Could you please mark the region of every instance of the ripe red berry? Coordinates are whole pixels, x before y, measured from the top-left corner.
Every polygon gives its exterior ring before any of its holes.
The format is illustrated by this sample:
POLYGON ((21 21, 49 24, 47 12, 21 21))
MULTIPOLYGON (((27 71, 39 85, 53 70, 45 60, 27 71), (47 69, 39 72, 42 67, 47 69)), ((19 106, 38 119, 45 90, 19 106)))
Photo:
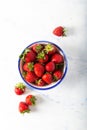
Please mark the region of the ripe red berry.
POLYGON ((33 71, 28 72, 25 76, 25 79, 26 81, 31 83, 35 82, 38 78, 33 71))
POLYGON ((25 50, 20 56, 20 60, 21 59, 27 63, 28 62, 33 62, 36 58, 36 53, 32 50, 28 48, 26 49, 25 50))
POLYGON ((26 62, 28 63, 24 63, 23 68, 23 70, 28 72, 33 71, 34 67, 34 63, 32 62, 26 62))
POLYGON ((56 53, 52 56, 52 60, 51 61, 55 63, 60 63, 64 62, 63 56, 61 54, 57 53, 56 53))
POLYGON ((28 95, 25 100, 26 104, 29 105, 35 105, 36 101, 36 97, 32 95, 28 95))
POLYGON ((36 63, 34 66, 34 70, 35 74, 39 77, 43 77, 42 76, 45 70, 43 65, 39 63, 36 63))
POLYGON ((20 102, 19 104, 19 108, 18 108, 20 113, 27 113, 25 112, 29 113, 30 111, 29 106, 24 102, 20 102))
POLYGON ((54 79, 58 80, 62 78, 63 72, 59 70, 58 70, 53 73, 54 79))
POLYGON ((53 72, 55 69, 55 63, 51 61, 47 63, 45 67, 48 72, 53 72))
POLYGON ((56 47, 52 44, 47 44, 45 47, 45 52, 50 55, 55 53, 56 51, 56 47))
POLYGON ((49 73, 47 73, 42 76, 43 81, 44 81, 48 84, 52 83, 53 79, 51 74, 49 73))
POLYGON ((15 87, 15 90, 14 90, 17 95, 22 95, 25 91, 26 86, 22 83, 17 83, 15 87))
POLYGON ((57 27, 53 30, 53 34, 57 36, 65 36, 65 28, 61 26, 58 27, 57 27))

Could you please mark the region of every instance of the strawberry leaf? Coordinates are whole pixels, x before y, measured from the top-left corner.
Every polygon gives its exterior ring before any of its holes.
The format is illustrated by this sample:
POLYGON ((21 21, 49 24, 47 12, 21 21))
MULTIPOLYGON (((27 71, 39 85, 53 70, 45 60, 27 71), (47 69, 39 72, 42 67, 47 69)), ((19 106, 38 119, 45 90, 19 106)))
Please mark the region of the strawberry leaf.
POLYGON ((36 47, 36 51, 38 52, 44 47, 41 45, 37 45, 36 47))
POLYGON ((20 59, 24 60, 25 56, 29 51, 30 53, 30 49, 28 48, 26 49, 25 49, 23 53, 19 56, 20 59))
POLYGON ((54 76, 53 77, 53 81, 57 81, 58 79, 58 77, 54 76))
POLYGON ((30 109, 26 109, 28 110, 24 110, 23 112, 20 113, 22 114, 26 113, 30 113, 30 109))
POLYGON ((17 83, 16 86, 16 88, 20 88, 20 89, 24 90, 26 86, 22 83, 17 83))
POLYGON ((27 73, 28 72, 23 71, 22 74, 23 77, 25 77, 27 73))
POLYGON ((33 105, 35 105, 36 97, 35 96, 31 96, 33 97, 29 100, 31 101, 33 105))
POLYGON ((53 45, 49 44, 48 43, 45 47, 45 50, 47 54, 48 52, 53 50, 54 49, 53 45))
POLYGON ((29 70, 32 71, 34 70, 34 62, 29 62, 28 65, 29 70))
POLYGON ((38 52, 37 59, 44 59, 45 57, 45 52, 44 51, 41 51, 39 54, 38 52))
POLYGON ((63 30, 63 36, 67 36, 66 33, 67 33, 67 29, 65 27, 63 30))

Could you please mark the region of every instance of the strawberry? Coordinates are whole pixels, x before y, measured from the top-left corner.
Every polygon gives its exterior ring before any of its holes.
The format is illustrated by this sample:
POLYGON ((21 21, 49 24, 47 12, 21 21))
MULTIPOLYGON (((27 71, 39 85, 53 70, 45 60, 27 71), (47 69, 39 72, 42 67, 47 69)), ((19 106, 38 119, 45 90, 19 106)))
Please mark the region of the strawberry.
POLYGON ((55 69, 55 63, 51 61, 47 63, 45 67, 48 72, 53 72, 55 69))
POLYGON ((28 72, 33 71, 34 67, 34 63, 32 62, 26 62, 28 63, 24 63, 23 68, 23 70, 28 72))
POLYGON ((35 105, 36 99, 36 97, 32 95, 28 95, 25 100, 26 104, 29 105, 35 105))
POLYGON ((53 79, 51 74, 49 73, 45 73, 42 77, 43 81, 44 81, 48 84, 52 83, 52 81, 53 79))
POLYGON ((37 64, 34 64, 34 70, 35 74, 39 77, 43 77, 42 76, 45 70, 43 65, 39 63, 35 63, 37 64))
POLYGON ((37 59, 40 63, 44 63, 48 61, 48 55, 44 53, 46 52, 42 51, 39 53, 38 52, 37 59))
POLYGON ((52 60, 51 61, 55 63, 60 63, 64 62, 63 56, 61 54, 57 53, 56 53, 52 56, 52 60))
POLYGON ((48 44, 44 47, 46 48, 44 49, 47 54, 54 54, 56 51, 56 47, 52 44, 48 44))
POLYGON ((35 82, 38 78, 33 71, 28 72, 25 76, 25 79, 26 81, 31 83, 35 82))
POLYGON ((54 72, 53 75, 55 80, 57 80, 61 79, 63 74, 62 71, 58 70, 54 72))
POLYGON ((28 48, 26 49, 25 50, 21 56, 20 57, 23 61, 27 62, 31 62, 35 61, 36 57, 36 53, 31 50, 31 49, 28 48))
POLYGON ((17 95, 22 95, 25 91, 26 86, 22 83, 17 83, 15 87, 15 90, 14 90, 17 95))
POLYGON ((44 86, 46 83, 41 79, 40 79, 36 81, 36 85, 40 86, 44 86))
POLYGON ((24 102, 20 102, 19 105, 19 112, 24 114, 25 113, 27 112, 28 114, 30 111, 29 106, 24 102))
POLYGON ((28 52, 25 56, 25 62, 31 62, 35 61, 36 57, 36 55, 31 49, 30 52, 28 52))
POLYGON ((37 53, 41 51, 43 47, 44 46, 40 44, 36 44, 32 46, 33 51, 37 53))
POLYGON ((66 36, 65 33, 65 28, 61 26, 58 26, 60 27, 56 27, 53 31, 53 34, 57 36, 66 36))

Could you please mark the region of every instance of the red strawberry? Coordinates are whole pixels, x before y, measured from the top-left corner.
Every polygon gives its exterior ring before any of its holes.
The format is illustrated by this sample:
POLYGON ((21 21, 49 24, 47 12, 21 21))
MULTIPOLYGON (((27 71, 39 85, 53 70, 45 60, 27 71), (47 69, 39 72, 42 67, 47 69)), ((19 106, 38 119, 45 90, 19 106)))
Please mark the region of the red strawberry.
POLYGON ((53 79, 51 74, 49 73, 45 73, 42 77, 43 81, 44 81, 48 84, 52 83, 53 79))
POLYGON ((36 81, 36 84, 39 86, 44 86, 46 83, 41 79, 40 79, 36 81))
POLYGON ((55 69, 55 63, 51 61, 47 63, 45 67, 48 72, 53 72, 55 69))
POLYGON ((33 51, 35 51, 37 53, 41 51, 43 47, 44 46, 40 44, 36 44, 32 46, 33 51))
POLYGON ((48 55, 44 53, 46 52, 42 51, 39 53, 38 52, 37 58, 40 63, 44 63, 48 61, 48 55))
POLYGON ((25 112, 29 113, 30 111, 29 106, 24 102, 20 102, 19 105, 19 112, 22 113, 27 113, 25 112))
POLYGON ((31 49, 25 56, 25 62, 31 62, 35 61, 36 57, 36 55, 31 49))
POLYGON ((23 66, 23 70, 28 72, 33 71, 34 67, 34 63, 32 62, 27 62, 29 63, 25 63, 23 66))
POLYGON ((57 80, 61 79, 63 74, 62 71, 58 70, 54 72, 53 75, 55 80, 57 80))
POLYGON ((16 83, 15 89, 15 93, 18 95, 22 95, 25 91, 26 86, 22 83, 18 83, 17 85, 16 83))
POLYGON ((28 72, 25 76, 25 79, 26 81, 31 83, 35 82, 38 78, 33 71, 28 72))
POLYGON ((53 30, 53 34, 57 36, 65 36, 65 28, 61 26, 58 27, 53 30))
POLYGON ((29 105, 35 105, 36 99, 36 97, 32 95, 28 95, 25 100, 26 104, 29 105))
POLYGON ((54 54, 56 51, 56 47, 52 44, 48 44, 45 46, 45 50, 47 54, 54 54))
POLYGON ((56 53, 52 56, 52 60, 51 61, 55 63, 60 63, 64 62, 63 56, 60 54, 56 53))
POLYGON ((28 49, 24 49, 26 50, 22 53, 24 54, 21 54, 20 58, 26 62, 33 62, 36 58, 36 53, 31 50, 27 48, 28 49))
POLYGON ((39 77, 43 77, 42 76, 45 70, 43 65, 39 63, 36 63, 34 66, 34 70, 35 74, 39 77))

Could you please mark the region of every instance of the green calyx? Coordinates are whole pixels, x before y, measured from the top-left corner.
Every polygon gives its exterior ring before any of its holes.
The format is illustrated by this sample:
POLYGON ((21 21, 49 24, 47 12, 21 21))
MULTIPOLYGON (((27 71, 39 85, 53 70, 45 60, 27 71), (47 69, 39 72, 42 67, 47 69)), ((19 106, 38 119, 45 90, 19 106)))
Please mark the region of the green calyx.
POLYGON ((36 80, 35 83, 38 85, 41 81, 43 79, 38 79, 40 80, 36 80))
POLYGON ((36 82, 39 83, 40 83, 42 79, 40 79, 36 82))
POLYGON ((34 69, 34 62, 29 62, 28 65, 28 69, 31 71, 35 70, 34 69))
POLYGON ((35 96, 31 96, 33 97, 29 100, 32 102, 32 105, 35 105, 36 101, 36 97, 35 96))
POLYGON ((63 69, 64 65, 64 63, 59 63, 61 64, 56 64, 56 68, 57 70, 60 69, 60 70, 63 69))
POLYGON ((26 109, 28 110, 24 110, 23 112, 20 113, 22 114, 26 113, 30 113, 30 109, 26 109))
POLYGON ((56 81, 58 80, 58 77, 54 76, 53 75, 53 80, 56 81))
POLYGON ((19 56, 20 59, 24 60, 25 56, 29 51, 30 53, 30 49, 28 48, 26 49, 25 49, 23 53, 19 56))
POLYGON ((63 31, 63 36, 68 36, 66 35, 67 31, 67 30, 64 26, 63 31))
POLYGON ((25 78, 25 77, 27 73, 28 72, 23 71, 22 74, 23 77, 25 78))
POLYGON ((41 45, 42 44, 36 46, 36 52, 38 52, 44 47, 41 45))
POLYGON ((16 86, 16 88, 20 88, 20 89, 24 90, 26 86, 22 83, 17 83, 16 86))
POLYGON ((53 45, 52 44, 48 44, 45 46, 45 50, 47 54, 48 52, 53 50, 53 45))
POLYGON ((44 51, 41 51, 39 54, 38 52, 37 59, 44 59, 45 57, 45 52, 44 51))

